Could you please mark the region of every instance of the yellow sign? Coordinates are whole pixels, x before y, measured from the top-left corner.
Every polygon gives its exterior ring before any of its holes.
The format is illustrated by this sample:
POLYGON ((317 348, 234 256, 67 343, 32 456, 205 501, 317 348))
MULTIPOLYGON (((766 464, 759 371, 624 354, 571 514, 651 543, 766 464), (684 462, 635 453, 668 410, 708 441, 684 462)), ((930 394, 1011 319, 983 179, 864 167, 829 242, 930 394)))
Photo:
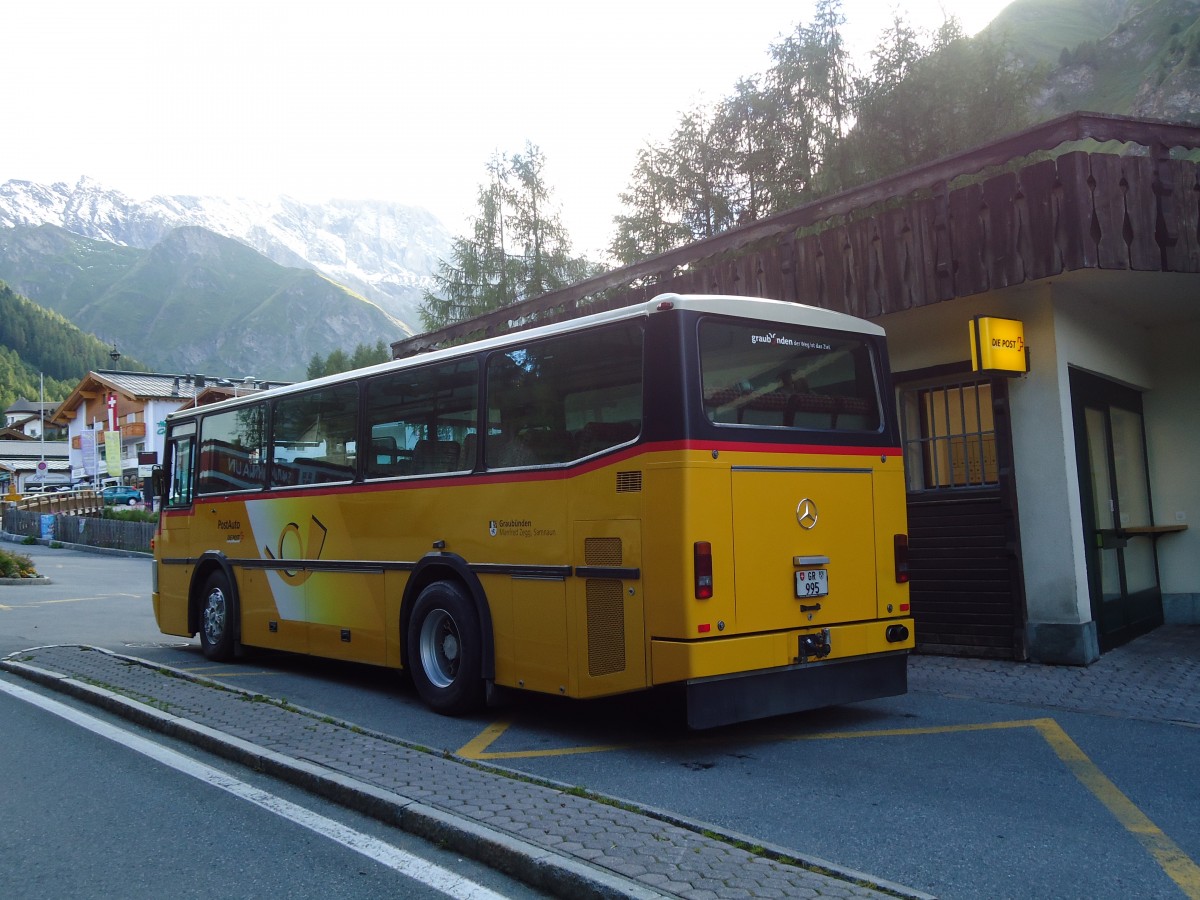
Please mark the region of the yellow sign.
POLYGON ((104 433, 104 452, 107 473, 111 476, 121 477, 122 473, 122 460, 121 455, 122 449, 120 431, 109 431, 104 433))
POLYGON ((969 323, 972 371, 1020 374, 1028 371, 1027 347, 1024 340, 1023 322, 1012 319, 976 316, 969 323))

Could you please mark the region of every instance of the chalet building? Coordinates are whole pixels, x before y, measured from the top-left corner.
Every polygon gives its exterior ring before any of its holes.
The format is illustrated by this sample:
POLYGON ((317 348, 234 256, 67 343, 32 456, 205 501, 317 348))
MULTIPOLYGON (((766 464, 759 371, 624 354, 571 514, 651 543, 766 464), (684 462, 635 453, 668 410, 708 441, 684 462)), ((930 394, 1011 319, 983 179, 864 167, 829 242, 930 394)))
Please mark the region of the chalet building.
POLYGON ((919 650, 1086 665, 1106 651, 1165 622, 1200 624, 1200 483, 1191 462, 1200 439, 1200 179, 1200 127, 1077 112, 998 141, 811 204, 465 323, 393 344, 397 358, 470 334, 478 336, 636 302, 666 291, 764 296, 830 308, 875 320, 887 330, 907 470, 913 606, 919 650), (1018 351, 999 364, 988 357, 992 339, 1018 351))
POLYGON ((116 429, 119 434, 121 479, 131 483, 139 482, 161 461, 166 416, 176 410, 281 385, 285 383, 191 375, 92 370, 54 411, 52 422, 66 429, 71 473, 76 481, 90 481, 112 475, 105 458, 106 432, 116 429))
POLYGON ((50 402, 30 401, 20 397, 4 411, 3 431, 14 433, 14 438, 19 440, 16 434, 23 435, 32 438, 41 438, 44 432, 47 440, 61 440, 61 436, 50 422, 56 403, 50 402))

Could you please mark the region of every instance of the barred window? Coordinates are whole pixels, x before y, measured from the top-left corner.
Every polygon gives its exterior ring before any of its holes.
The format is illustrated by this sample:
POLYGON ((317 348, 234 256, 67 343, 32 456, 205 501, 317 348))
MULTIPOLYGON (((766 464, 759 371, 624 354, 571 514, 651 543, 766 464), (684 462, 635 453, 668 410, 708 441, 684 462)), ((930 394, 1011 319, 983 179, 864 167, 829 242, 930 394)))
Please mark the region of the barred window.
POLYGON ((964 381, 904 391, 901 396, 901 412, 906 468, 910 491, 920 491, 991 486, 999 483, 991 384, 986 381, 964 381))

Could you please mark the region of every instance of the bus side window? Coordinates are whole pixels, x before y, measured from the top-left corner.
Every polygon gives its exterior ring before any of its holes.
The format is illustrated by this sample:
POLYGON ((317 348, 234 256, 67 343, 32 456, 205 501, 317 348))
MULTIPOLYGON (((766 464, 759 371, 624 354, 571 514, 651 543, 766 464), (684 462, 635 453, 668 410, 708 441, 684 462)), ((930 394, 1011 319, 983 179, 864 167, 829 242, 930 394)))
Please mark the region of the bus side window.
POLYGON ((402 369, 371 378, 366 382, 364 410, 373 450, 366 458, 365 478, 374 478, 453 473, 474 468, 474 435, 477 424, 478 366, 472 357, 444 364, 402 369), (467 441, 471 439, 471 450, 467 453, 467 441))
POLYGON ((199 467, 195 492, 202 495, 245 490, 261 489, 264 485, 266 470, 264 452, 265 430, 265 404, 257 403, 237 409, 205 415, 200 423, 199 467))
POLYGON ((357 424, 357 386, 351 382, 281 398, 275 405, 272 444, 273 471, 272 481, 275 486, 297 486, 349 480, 354 477, 357 424))
POLYGON ((643 335, 639 321, 546 339, 495 354, 487 361, 488 433, 484 441, 487 467, 500 468, 562 464, 604 451, 636 439, 641 430, 643 335))
POLYGON ((170 479, 167 501, 168 505, 174 507, 189 506, 192 501, 192 470, 194 438, 190 436, 172 441, 170 479))
POLYGON ((397 446, 395 437, 388 435, 378 437, 372 437, 370 444, 371 459, 367 466, 371 469, 377 468, 385 471, 395 466, 398 459, 397 446))

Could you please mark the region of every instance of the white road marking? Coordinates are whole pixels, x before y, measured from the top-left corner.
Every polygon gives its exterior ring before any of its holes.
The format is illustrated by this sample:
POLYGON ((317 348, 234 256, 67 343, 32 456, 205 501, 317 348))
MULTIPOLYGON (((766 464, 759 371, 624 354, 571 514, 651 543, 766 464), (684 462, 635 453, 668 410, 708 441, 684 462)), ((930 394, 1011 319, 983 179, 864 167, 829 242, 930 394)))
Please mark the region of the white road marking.
POLYGON ((327 838, 448 896, 465 900, 505 900, 504 896, 442 867, 235 778, 172 749, 160 745, 54 700, 0 680, 0 690, 137 752, 171 768, 214 786, 327 838))

